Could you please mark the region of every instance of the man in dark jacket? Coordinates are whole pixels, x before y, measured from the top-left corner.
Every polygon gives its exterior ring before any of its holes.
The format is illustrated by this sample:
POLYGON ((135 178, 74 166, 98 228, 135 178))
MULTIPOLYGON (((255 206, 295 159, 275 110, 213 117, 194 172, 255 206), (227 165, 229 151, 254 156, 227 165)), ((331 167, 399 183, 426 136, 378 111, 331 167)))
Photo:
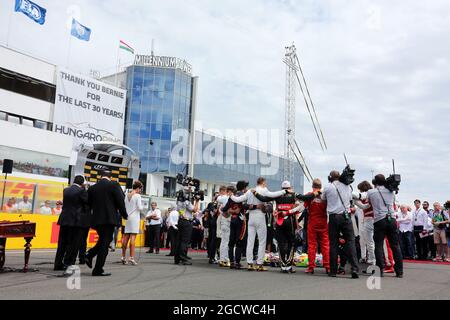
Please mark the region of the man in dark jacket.
POLYGON ((101 180, 93 186, 89 188, 88 192, 89 198, 89 205, 92 210, 91 227, 97 231, 98 235, 98 240, 95 246, 86 253, 85 259, 87 267, 92 268, 92 260, 97 255, 96 263, 92 273, 93 276, 110 276, 110 273, 105 273, 103 269, 108 253, 109 245, 112 240, 115 227, 121 224, 116 213, 119 212, 123 219, 127 219, 127 214, 124 201, 124 194, 119 184, 111 181, 111 171, 103 171, 101 180))
POLYGON ((85 181, 82 176, 76 176, 73 185, 64 189, 63 196, 63 208, 58 220, 58 224, 60 227, 57 252, 55 257, 54 270, 65 270, 70 266, 75 265, 75 261, 80 247, 81 246, 84 228, 89 227, 89 218, 90 214, 88 206, 88 195, 84 185, 85 181))

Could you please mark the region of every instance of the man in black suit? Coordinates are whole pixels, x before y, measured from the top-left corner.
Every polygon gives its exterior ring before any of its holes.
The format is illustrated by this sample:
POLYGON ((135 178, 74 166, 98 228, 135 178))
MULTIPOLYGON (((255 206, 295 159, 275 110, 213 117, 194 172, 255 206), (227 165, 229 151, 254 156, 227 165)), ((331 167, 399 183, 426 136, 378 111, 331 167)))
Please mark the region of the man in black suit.
POLYGON ((65 270, 70 266, 75 265, 77 254, 82 242, 82 238, 84 234, 83 230, 89 226, 89 221, 90 211, 88 205, 88 194, 84 185, 85 181, 82 176, 76 176, 73 185, 64 189, 63 196, 63 208, 58 220, 58 224, 60 227, 57 252, 55 257, 54 270, 65 270))
POLYGON ((89 204, 92 210, 91 227, 97 231, 99 237, 95 246, 86 253, 85 262, 88 267, 92 269, 92 260, 97 255, 96 263, 92 273, 93 276, 110 276, 110 273, 105 273, 103 269, 108 253, 109 245, 112 240, 115 227, 120 225, 121 222, 117 214, 118 211, 122 217, 127 220, 127 214, 124 201, 124 194, 119 184, 111 181, 111 171, 103 171, 101 180, 88 189, 89 200, 89 204))

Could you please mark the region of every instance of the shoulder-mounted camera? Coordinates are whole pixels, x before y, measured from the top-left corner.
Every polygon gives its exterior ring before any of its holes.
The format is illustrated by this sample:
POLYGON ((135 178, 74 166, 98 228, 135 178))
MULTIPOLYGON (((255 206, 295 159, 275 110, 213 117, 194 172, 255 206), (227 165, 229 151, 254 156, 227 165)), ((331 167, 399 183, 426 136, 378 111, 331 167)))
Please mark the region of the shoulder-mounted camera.
POLYGON ((355 170, 350 168, 350 165, 347 165, 340 176, 339 181, 344 184, 346 185, 350 185, 355 181, 354 177, 355 173, 355 170))
POLYGON ((386 184, 385 186, 389 191, 394 192, 397 194, 399 191, 399 186, 401 182, 401 176, 398 174, 393 174, 386 178, 386 184))

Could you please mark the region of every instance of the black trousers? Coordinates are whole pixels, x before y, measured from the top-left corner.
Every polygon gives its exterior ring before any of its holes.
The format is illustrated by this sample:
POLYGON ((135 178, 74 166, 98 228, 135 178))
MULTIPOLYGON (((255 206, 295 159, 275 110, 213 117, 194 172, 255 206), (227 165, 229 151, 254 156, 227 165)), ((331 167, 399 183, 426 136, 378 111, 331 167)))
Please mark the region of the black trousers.
POLYGON ((149 246, 151 251, 153 251, 155 248, 158 253, 160 249, 160 240, 161 228, 161 224, 157 224, 159 225, 151 225, 147 226, 149 241, 149 246))
POLYGON ((421 238, 420 235, 421 232, 420 231, 416 231, 414 232, 416 248, 416 253, 418 257, 419 260, 426 260, 428 255, 428 242, 427 237, 425 237, 421 238))
POLYGON ((67 226, 61 226, 60 229, 58 241, 58 246, 55 258, 54 267, 56 269, 60 269, 67 266, 75 265, 76 258, 81 244, 83 233, 83 228, 79 227, 67 226))
POLYGON ((343 248, 348 261, 350 262, 352 272, 358 272, 359 268, 358 268, 356 251, 355 242, 355 238, 352 221, 349 217, 347 220, 343 214, 330 214, 329 217, 329 227, 328 229, 330 245, 330 274, 337 274, 338 262, 339 240, 339 235, 342 234, 345 241, 346 242, 343 248))
POLYGON ((214 260, 216 258, 217 248, 217 228, 215 227, 211 227, 209 228, 208 247, 208 257, 210 260, 214 260))
POLYGON ((95 246, 86 253, 87 258, 92 258, 97 257, 96 261, 95 266, 92 273, 95 274, 100 274, 104 272, 103 268, 107 257, 109 252, 109 246, 113 238, 114 231, 117 226, 111 225, 103 225, 94 227, 98 234, 98 240, 95 246))
POLYGON ((399 242, 399 236, 397 227, 395 219, 388 220, 388 218, 384 219, 374 223, 374 236, 375 248, 376 264, 380 269, 382 274, 385 267, 384 244, 385 238, 387 238, 392 251, 395 264, 394 269, 397 274, 403 274, 403 259, 399 242))
POLYGON ((89 234, 90 228, 88 227, 84 227, 86 228, 82 228, 82 236, 78 255, 80 263, 85 261, 85 259, 87 248, 87 239, 89 234))
POLYGON ((170 255, 174 256, 175 255, 176 243, 177 234, 178 232, 176 228, 170 227, 168 230, 168 242, 170 245, 170 255))
POLYGON ((178 263, 182 261, 187 261, 187 254, 192 235, 192 223, 184 219, 180 218, 178 222, 178 231, 176 239, 175 259, 175 263, 178 263))
POLYGON ((293 216, 289 216, 287 219, 283 220, 282 225, 277 225, 276 227, 275 234, 279 249, 281 265, 283 267, 293 266, 294 262, 293 256, 294 254, 295 232, 293 216))
POLYGON ((230 227, 229 250, 229 258, 231 263, 240 263, 243 250, 244 252, 243 242, 243 238, 241 241, 241 236, 242 230, 244 223, 237 215, 236 217, 232 216, 230 223, 230 227))

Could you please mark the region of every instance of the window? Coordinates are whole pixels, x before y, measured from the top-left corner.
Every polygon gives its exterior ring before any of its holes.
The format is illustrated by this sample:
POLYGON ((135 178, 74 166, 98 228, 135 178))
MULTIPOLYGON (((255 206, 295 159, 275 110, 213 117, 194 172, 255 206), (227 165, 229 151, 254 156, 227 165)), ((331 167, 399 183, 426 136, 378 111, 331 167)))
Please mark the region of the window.
POLYGON ((8 114, 7 120, 8 118, 8 122, 17 123, 15 124, 20 124, 20 117, 9 115, 8 114))
POLYGON ((0 88, 6 90, 21 94, 51 103, 55 103, 56 86, 21 74, 4 69, 0 68, 0 88))
POLYGON ((46 122, 38 120, 35 120, 34 123, 34 127, 41 129, 42 129, 46 130, 48 126, 48 124, 46 122))
POLYGON ((22 124, 27 126, 34 127, 34 121, 30 119, 25 119, 24 117, 22 120, 22 124))

